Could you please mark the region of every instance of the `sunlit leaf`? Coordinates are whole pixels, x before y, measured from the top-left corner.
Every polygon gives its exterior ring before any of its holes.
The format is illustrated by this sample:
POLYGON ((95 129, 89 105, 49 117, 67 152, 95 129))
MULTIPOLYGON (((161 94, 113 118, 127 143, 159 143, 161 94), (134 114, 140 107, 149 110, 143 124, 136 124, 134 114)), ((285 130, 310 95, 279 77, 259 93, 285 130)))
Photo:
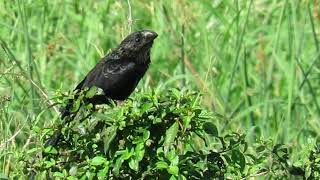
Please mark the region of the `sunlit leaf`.
POLYGON ((97 156, 93 158, 90 163, 92 166, 97 166, 101 165, 106 162, 106 159, 104 157, 100 156, 97 156))
POLYGON ((97 92, 98 88, 95 86, 92 87, 86 92, 85 97, 88 98, 92 98, 95 94, 96 96, 97 92))
MULTIPOLYGON (((164 145, 166 147, 167 147, 172 143, 173 143, 177 135, 179 127, 178 124, 178 122, 174 122, 171 126, 166 132, 166 134, 164 142, 163 146, 164 145)), ((166 155, 166 152, 165 153, 166 155)))
POLYGON ((81 100, 79 99, 77 99, 74 103, 71 111, 73 112, 77 112, 79 109, 81 104, 81 100))
POLYGON ((132 158, 129 162, 129 166, 132 170, 137 171, 139 170, 139 162, 134 158, 132 158))
POLYGON ((177 166, 169 166, 168 170, 167 168, 168 173, 176 176, 179 174, 179 167, 177 166))
POLYGON ((107 177, 109 169, 109 166, 104 167, 103 169, 99 170, 98 175, 97 173, 98 179, 104 180, 102 179, 105 179, 107 177))
POLYGON ((45 153, 52 154, 56 154, 59 152, 56 150, 57 149, 52 146, 49 146, 45 148, 44 151, 45 153))
POLYGON ((65 177, 63 173, 59 172, 54 172, 53 175, 54 177, 63 178, 65 177))

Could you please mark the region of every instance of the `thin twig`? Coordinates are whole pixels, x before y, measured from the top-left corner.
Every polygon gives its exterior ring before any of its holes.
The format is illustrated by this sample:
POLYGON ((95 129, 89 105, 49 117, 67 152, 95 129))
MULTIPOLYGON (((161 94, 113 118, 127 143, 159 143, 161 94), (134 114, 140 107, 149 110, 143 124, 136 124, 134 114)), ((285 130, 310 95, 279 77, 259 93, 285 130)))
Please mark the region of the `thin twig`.
POLYGON ((132 8, 130 2, 130 0, 127 0, 128 6, 128 12, 129 10, 128 19, 128 25, 129 31, 131 34, 132 30, 132 26, 133 22, 132 15, 132 8))
MULTIPOLYGON (((185 42, 184 37, 185 39, 185 27, 183 23, 182 27, 181 36, 181 45, 180 49, 181 59, 181 71, 184 76, 186 74, 185 69, 185 61, 184 63, 185 55, 185 51, 184 46, 185 42)), ((182 81, 182 86, 184 87, 186 83, 186 79, 184 78, 182 81)))
POLYGON ((31 139, 31 135, 30 134, 25 144, 22 149, 25 150, 28 146, 30 143, 31 139))
POLYGON ((209 90, 205 83, 200 77, 198 73, 194 67, 189 60, 188 57, 185 56, 184 61, 184 63, 186 66, 191 72, 191 73, 197 81, 198 82, 196 82, 199 88, 205 89, 205 91, 209 92, 209 90))
POLYGON ((59 109, 55 106, 54 107, 55 103, 51 100, 50 100, 48 96, 44 91, 45 90, 40 89, 42 88, 40 87, 31 79, 29 79, 32 84, 39 90, 42 95, 46 100, 46 101, 49 106, 49 107, 53 107, 54 111, 55 110, 59 115, 60 113, 59 109))
POLYGON ((2 148, 8 143, 11 141, 13 141, 18 134, 20 133, 22 128, 20 129, 14 134, 6 141, 0 145, 0 148, 2 148))

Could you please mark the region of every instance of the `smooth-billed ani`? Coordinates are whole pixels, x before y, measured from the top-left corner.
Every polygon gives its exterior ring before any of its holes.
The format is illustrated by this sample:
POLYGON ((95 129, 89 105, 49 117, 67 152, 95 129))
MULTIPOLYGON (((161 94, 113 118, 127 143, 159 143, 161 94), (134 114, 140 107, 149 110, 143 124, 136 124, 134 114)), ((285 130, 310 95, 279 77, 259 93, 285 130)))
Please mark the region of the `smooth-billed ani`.
MULTIPOLYGON (((89 88, 94 86, 103 90, 104 95, 97 95, 87 101, 91 103, 96 104, 108 103, 108 99, 117 100, 126 100, 134 90, 140 80, 144 75, 148 68, 150 63, 150 52, 154 39, 158 36, 157 33, 149 30, 140 30, 129 35, 122 41, 118 47, 101 59, 97 64, 76 87, 75 90, 82 90, 87 87, 89 88)), ((69 121, 73 119, 70 110, 72 108, 74 100, 70 100, 63 113, 62 114, 62 119, 68 117, 69 121)), ((61 131, 57 130, 53 135, 45 144, 55 146, 61 135, 61 131)))

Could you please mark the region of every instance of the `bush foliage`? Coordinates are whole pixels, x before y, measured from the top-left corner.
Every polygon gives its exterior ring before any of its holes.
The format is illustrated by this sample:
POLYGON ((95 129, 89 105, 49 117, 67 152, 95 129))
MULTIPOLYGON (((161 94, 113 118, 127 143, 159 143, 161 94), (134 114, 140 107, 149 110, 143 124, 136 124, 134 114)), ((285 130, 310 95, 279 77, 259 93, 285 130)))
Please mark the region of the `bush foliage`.
MULTIPOLYGON (((78 112, 74 120, 62 127, 63 138, 56 147, 47 147, 43 145, 48 136, 54 132, 55 128, 41 129, 37 127, 33 128, 34 138, 38 139, 39 144, 34 147, 16 155, 18 164, 11 174, 12 178, 21 176, 21 174, 38 179, 57 178, 66 179, 195 179, 239 179, 260 176, 287 178, 293 176, 302 176, 310 179, 319 178, 320 147, 317 147, 315 142, 310 142, 310 147, 306 149, 301 159, 295 163, 290 162, 290 147, 279 144, 274 145, 270 140, 260 140, 253 144, 248 144, 243 133, 232 132, 225 134, 220 134, 215 124, 224 119, 207 110, 201 106, 199 94, 184 90, 171 89, 165 93, 157 93, 153 91, 136 94, 133 99, 129 99, 121 105, 106 105, 94 107, 90 104, 85 106, 80 106, 84 98, 93 95, 92 90, 82 93, 78 102, 74 105, 73 110, 78 112)), ((66 102, 68 97, 61 96, 57 101, 66 102)))
MULTIPOLYGON (((319 1, 247 0, 221 1, 203 0, 118 1, 114 0, 95 1, 35 0, 2 0, 0 7, 0 179, 26 179, 32 170, 37 173, 36 179, 56 178, 69 179, 93 177, 103 179, 104 173, 111 179, 119 179, 129 173, 132 178, 149 176, 180 179, 184 178, 265 179, 319 179, 320 95, 320 58, 319 54, 320 10, 319 1), (81 101, 77 101, 74 111, 81 109, 72 124, 66 124, 60 120, 50 101, 59 88, 63 93, 75 87, 98 61, 130 33, 142 29, 152 29, 159 34, 151 53, 152 64, 137 88, 145 92, 147 87, 157 90, 140 94, 134 93, 131 99, 120 106, 80 107, 81 101), (43 143, 56 128, 63 131, 64 139, 55 149, 45 148, 43 143), (202 94, 203 98, 188 91, 173 90, 161 92, 168 87, 184 87, 202 94), (169 129, 177 131, 174 140, 166 140, 170 133, 169 129), (188 102, 176 103, 177 95, 188 102), (191 113, 180 115, 177 110, 191 113), (173 161, 169 156, 179 157, 173 161), (217 165, 219 158, 223 164, 217 165), (205 114, 207 119, 198 116, 205 114), (189 127, 183 124, 189 121, 189 127), (139 144, 136 139, 142 139, 139 144)), ((55 102, 66 104, 68 98, 58 93, 55 102)))

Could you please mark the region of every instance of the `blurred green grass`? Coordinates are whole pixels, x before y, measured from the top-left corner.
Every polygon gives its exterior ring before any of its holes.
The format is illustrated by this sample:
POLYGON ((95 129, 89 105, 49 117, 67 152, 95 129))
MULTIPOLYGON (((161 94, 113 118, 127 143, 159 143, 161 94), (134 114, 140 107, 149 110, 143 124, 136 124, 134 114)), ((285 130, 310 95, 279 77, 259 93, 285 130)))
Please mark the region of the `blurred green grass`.
POLYGON ((310 138, 319 140, 320 124, 319 96, 320 92, 320 55, 319 46, 320 18, 319 1, 260 0, 256 1, 237 0, 233 1, 189 0, 128 1, 98 0, 93 1, 61 0, 52 1, 42 0, 21 0, 11 1, 1 0, 0 5, 0 36, 1 42, 0 63, 0 171, 6 172, 11 153, 35 143, 28 138, 34 125, 46 127, 51 125, 59 115, 52 108, 48 108, 48 99, 52 98, 56 91, 66 92, 72 90, 99 59, 113 48, 131 31, 143 29, 152 29, 159 34, 152 50, 152 64, 146 76, 138 86, 138 92, 150 87, 162 92, 170 86, 193 89, 203 94, 202 103, 220 116, 219 125, 221 132, 237 131, 248 134, 248 139, 253 142, 260 138, 269 138, 278 143, 288 143, 298 150, 310 138))

